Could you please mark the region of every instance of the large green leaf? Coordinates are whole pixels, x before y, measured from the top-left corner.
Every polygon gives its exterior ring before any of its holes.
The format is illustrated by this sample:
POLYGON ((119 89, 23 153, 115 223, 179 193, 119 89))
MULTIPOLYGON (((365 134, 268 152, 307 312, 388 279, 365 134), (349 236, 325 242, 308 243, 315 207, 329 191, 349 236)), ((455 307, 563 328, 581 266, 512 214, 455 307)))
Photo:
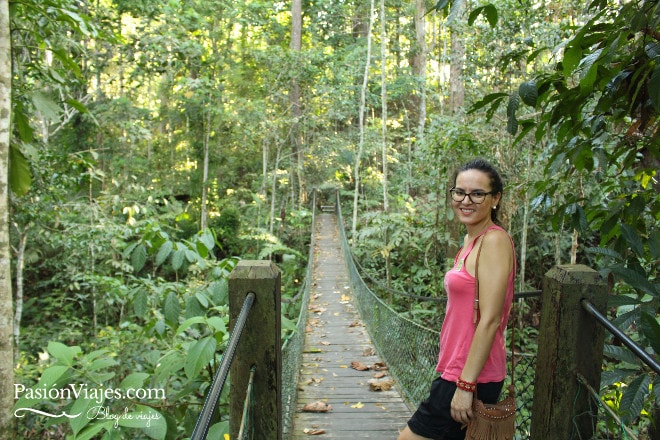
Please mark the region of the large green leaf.
POLYGON ((160 247, 156 256, 155 263, 156 266, 159 266, 164 263, 169 256, 172 251, 174 246, 172 242, 168 240, 163 243, 160 247))
POLYGON ((212 336, 208 336, 200 340, 194 342, 190 347, 187 355, 184 369, 188 378, 192 379, 196 377, 203 368, 210 363, 214 356, 217 344, 215 338, 212 336))
POLYGON ((642 411, 644 400, 649 393, 649 386, 651 382, 650 376, 646 374, 643 374, 632 380, 624 391, 619 405, 619 409, 623 416, 624 421, 629 422, 635 419, 642 411))
POLYGON ((178 296, 174 291, 170 291, 166 298, 164 302, 163 309, 163 314, 166 321, 175 327, 178 323, 179 318, 181 310, 179 302, 178 296))
POLYGON ((30 170, 30 166, 28 160, 14 144, 12 144, 9 150, 10 158, 10 162, 9 177, 11 189, 17 196, 23 196, 28 192, 32 184, 32 174, 30 170))
POLYGON ((655 316, 650 313, 646 311, 641 311, 640 327, 640 331, 646 339, 651 345, 656 354, 660 354, 660 325, 657 320, 655 316))
POLYGON ((153 408, 143 405, 137 405, 135 411, 127 413, 121 416, 118 422, 119 426, 131 428, 138 428, 143 430, 150 438, 159 440, 164 439, 167 433, 167 425, 164 416, 159 412, 153 408))
POLYGON ((147 248, 141 243, 137 246, 136 246, 131 255, 131 263, 135 273, 140 272, 144 266, 146 262, 147 256, 147 248))
POLYGON ((67 346, 59 342, 53 341, 48 343, 48 352, 56 358, 57 358, 60 363, 67 366, 73 366, 74 360, 75 357, 82 353, 82 351, 79 346, 67 346))

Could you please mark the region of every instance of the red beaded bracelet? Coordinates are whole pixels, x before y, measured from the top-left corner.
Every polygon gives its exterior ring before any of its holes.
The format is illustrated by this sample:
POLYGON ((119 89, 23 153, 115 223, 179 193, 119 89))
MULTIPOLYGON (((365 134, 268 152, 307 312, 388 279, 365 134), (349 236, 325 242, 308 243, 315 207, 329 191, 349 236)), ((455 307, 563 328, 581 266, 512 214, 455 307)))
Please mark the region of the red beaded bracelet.
POLYGON ((478 382, 468 382, 459 377, 459 378, 456 383, 457 387, 458 388, 467 392, 469 392, 473 393, 476 391, 477 383, 478 382))

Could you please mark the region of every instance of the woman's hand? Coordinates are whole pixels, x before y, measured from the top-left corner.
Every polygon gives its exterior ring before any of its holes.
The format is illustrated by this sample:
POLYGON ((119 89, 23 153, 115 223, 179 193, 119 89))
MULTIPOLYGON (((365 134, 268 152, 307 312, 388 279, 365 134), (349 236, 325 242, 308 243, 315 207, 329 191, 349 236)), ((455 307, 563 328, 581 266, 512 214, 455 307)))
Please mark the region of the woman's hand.
POLYGON ((473 393, 465 391, 460 389, 456 389, 451 404, 451 416, 456 422, 466 425, 472 416, 472 409, 473 393))

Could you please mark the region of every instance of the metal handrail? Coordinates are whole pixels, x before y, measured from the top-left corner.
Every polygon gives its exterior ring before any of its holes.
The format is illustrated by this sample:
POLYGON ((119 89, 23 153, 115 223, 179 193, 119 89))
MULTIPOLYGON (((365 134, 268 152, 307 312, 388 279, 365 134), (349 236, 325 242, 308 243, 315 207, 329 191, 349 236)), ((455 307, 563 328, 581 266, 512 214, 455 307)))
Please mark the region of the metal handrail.
POLYGON ((602 325, 617 338, 648 366, 657 373, 660 374, 660 363, 650 355, 640 346, 621 330, 613 324, 595 308, 595 306, 586 299, 582 299, 581 304, 585 310, 589 313, 602 325))
POLYGON ((249 312, 254 302, 255 297, 255 293, 249 292, 245 299, 233 331, 230 337, 227 348, 224 352, 220 366, 216 373, 208 393, 192 434, 190 440, 205 440, 207 436, 210 424, 213 417, 225 383, 228 376, 230 367, 240 338, 245 326, 249 312))

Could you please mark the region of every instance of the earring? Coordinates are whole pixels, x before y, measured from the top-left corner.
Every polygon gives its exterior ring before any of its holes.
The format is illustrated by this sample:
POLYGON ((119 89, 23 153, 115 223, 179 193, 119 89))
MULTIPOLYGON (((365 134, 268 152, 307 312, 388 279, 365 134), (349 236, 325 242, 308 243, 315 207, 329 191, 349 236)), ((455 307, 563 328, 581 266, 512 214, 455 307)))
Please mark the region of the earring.
POLYGON ((493 210, 496 210, 497 208, 497 206, 492 207, 493 210))

